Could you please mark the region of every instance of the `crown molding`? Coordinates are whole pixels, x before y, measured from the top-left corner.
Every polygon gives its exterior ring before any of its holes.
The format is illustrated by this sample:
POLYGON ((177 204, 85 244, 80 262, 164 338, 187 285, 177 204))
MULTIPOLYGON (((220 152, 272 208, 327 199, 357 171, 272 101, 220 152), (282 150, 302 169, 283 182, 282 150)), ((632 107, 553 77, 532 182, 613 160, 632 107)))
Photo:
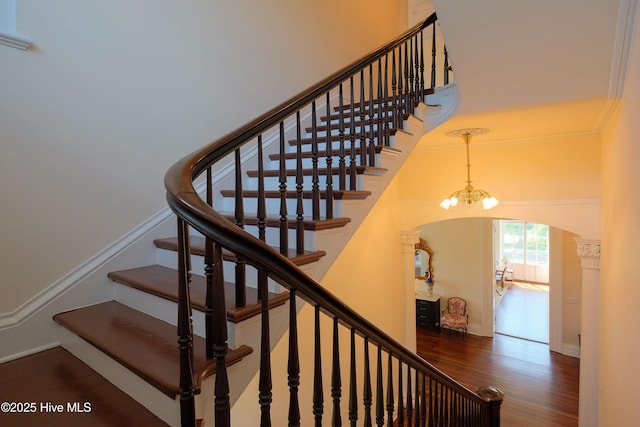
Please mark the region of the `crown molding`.
POLYGON ((0 44, 16 48, 22 50, 27 50, 31 46, 32 42, 31 40, 25 37, 10 33, 0 32, 0 44))
POLYGON ((620 0, 617 19, 616 32, 614 42, 608 96, 613 99, 619 99, 623 97, 629 62, 629 57, 638 10, 637 6, 638 0, 620 0))

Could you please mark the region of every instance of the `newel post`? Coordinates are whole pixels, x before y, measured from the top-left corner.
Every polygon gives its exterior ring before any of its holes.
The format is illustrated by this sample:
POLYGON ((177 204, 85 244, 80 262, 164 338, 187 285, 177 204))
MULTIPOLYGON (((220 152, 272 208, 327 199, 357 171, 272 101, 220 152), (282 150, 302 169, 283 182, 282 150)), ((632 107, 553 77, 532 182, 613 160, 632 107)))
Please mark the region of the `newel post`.
POLYGON ((477 391, 478 395, 488 404, 482 408, 482 418, 481 425, 487 427, 500 427, 500 408, 504 398, 504 393, 499 389, 493 386, 480 386, 477 391))

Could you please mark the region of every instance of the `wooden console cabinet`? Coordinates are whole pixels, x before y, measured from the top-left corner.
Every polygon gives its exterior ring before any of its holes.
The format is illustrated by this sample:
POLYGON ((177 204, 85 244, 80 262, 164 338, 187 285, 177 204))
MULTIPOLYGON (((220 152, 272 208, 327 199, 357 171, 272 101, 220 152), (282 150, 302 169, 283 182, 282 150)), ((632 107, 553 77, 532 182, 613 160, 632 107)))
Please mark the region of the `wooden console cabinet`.
POLYGON ((417 326, 424 326, 433 329, 440 329, 440 296, 436 295, 428 296, 429 295, 416 294, 416 322, 417 326))

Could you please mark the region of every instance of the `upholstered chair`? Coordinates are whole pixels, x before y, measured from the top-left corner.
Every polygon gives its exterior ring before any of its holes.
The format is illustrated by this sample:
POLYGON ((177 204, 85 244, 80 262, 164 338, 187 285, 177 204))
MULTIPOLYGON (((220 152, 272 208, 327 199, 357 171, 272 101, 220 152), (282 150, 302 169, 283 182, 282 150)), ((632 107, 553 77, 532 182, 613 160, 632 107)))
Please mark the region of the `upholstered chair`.
POLYGON ((466 310, 466 301, 459 297, 452 297, 448 299, 447 306, 442 312, 441 321, 441 327, 445 327, 449 329, 458 329, 466 333, 468 326, 468 314, 466 310))

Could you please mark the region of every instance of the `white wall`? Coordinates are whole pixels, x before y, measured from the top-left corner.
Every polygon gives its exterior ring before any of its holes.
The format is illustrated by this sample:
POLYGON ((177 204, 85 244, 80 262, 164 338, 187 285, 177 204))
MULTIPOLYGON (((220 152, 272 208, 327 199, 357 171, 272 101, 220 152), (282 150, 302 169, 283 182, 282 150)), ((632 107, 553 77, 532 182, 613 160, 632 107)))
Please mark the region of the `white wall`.
POLYGON ((470 331, 479 335, 482 328, 483 296, 483 279, 485 254, 484 249, 485 241, 484 230, 485 222, 491 219, 475 218, 473 219, 457 219, 438 222, 424 225, 419 230, 421 236, 432 250, 432 263, 434 284, 434 293, 441 296, 441 309, 445 308, 447 299, 454 296, 461 297, 467 300, 467 310, 469 314, 470 331))
MULTIPOLYGON (((600 312, 592 314, 598 317, 600 328, 599 344, 600 376, 600 426, 632 425, 637 417, 637 397, 640 392, 640 370, 637 363, 640 358, 640 343, 637 324, 634 320, 634 312, 640 297, 638 282, 640 275, 640 264, 637 257, 640 252, 640 170, 637 163, 640 158, 640 147, 638 143, 640 106, 640 34, 637 24, 631 42, 631 54, 623 101, 616 116, 612 120, 603 137, 602 162, 603 176, 602 227, 600 285, 600 312)), ((640 22, 636 13, 636 23, 640 22)))
POLYGON ((295 2, 276 0, 262 2, 236 1, 204 1, 182 2, 142 0, 134 3, 121 0, 98 3, 63 0, 55 2, 22 2, 18 5, 17 31, 35 42, 27 52, 0 45, 0 162, 1 234, 0 269, 2 273, 0 313, 11 313, 38 293, 165 207, 163 176, 168 167, 182 156, 232 130, 368 52, 400 33, 398 10, 406 1, 295 2))

